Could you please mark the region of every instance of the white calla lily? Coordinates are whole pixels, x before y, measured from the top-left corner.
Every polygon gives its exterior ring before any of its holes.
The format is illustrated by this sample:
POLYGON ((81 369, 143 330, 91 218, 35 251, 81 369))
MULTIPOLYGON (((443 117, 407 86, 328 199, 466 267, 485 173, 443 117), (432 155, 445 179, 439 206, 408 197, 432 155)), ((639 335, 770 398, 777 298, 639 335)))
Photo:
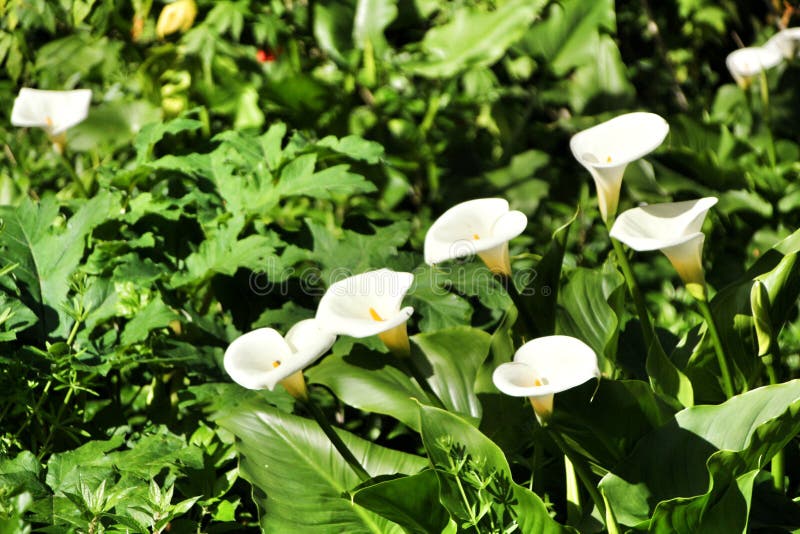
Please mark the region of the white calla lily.
POLYGON ((591 174, 596 185, 599 206, 602 218, 606 222, 616 214, 623 175, 628 164, 645 156, 662 144, 669 131, 669 125, 660 115, 646 112, 635 112, 622 115, 577 133, 570 139, 570 147, 574 156, 591 174))
POLYGON ((798 54, 798 43, 800 43, 800 27, 792 27, 780 31, 771 37, 764 45, 765 48, 775 48, 787 59, 792 59, 798 54))
POLYGON ((553 335, 532 340, 524 344, 516 351, 513 362, 502 364, 496 368, 493 374, 493 382, 500 391, 511 396, 528 397, 539 420, 546 421, 553 411, 553 399, 555 394, 580 385, 593 378, 600 378, 600 373, 596 354, 587 344, 573 337, 561 335, 553 335))
POLYGON ((726 59, 726 65, 731 75, 734 79, 741 87, 745 88, 751 83, 752 79, 763 71, 776 66, 783 60, 783 51, 776 43, 771 46, 741 48, 729 53, 726 59))
POLYGON ((702 265, 702 252, 705 236, 701 230, 708 210, 719 201, 714 197, 705 197, 697 200, 657 204, 635 208, 624 212, 616 220, 610 232, 611 236, 637 251, 661 250, 668 258, 690 291, 694 294, 705 287, 704 271, 702 265))
POLYGON ((487 198, 467 201, 451 207, 435 221, 426 234, 424 249, 425 262, 430 265, 453 259, 467 257, 477 254, 494 274, 510 275, 511 271, 508 247, 508 242, 522 233, 527 225, 527 217, 521 211, 510 211, 507 200, 498 198, 487 198))
POLYGON ((350 277, 332 284, 323 296, 317 309, 316 318, 325 329, 332 333, 359 338, 379 335, 383 342, 396 354, 406 355, 410 352, 406 323, 413 313, 413 307, 408 306, 401 308, 402 301, 414 280, 413 274, 405 272, 396 272, 385 268, 350 277))
POLYGON ((22 88, 16 98, 12 109, 11 122, 14 126, 43 128, 52 137, 60 134, 83 121, 87 117, 91 99, 92 91, 88 89, 65 91, 54 91, 22 88))
POLYGON ((307 398, 305 382, 302 371, 329 350, 337 337, 321 328, 318 320, 308 319, 297 323, 288 331, 285 337, 272 328, 261 328, 247 333, 234 340, 226 350, 223 361, 225 370, 235 382, 249 389, 266 389, 273 390, 278 383, 282 384, 288 392, 297 398, 307 398))

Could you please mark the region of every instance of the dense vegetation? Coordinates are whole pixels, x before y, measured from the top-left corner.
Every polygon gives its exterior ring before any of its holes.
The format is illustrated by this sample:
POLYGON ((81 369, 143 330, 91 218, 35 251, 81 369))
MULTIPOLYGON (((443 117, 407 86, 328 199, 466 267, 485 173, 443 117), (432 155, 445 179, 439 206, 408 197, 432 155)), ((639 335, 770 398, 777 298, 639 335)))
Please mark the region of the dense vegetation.
POLYGON ((796 21, 794 2, 469 0, 220 1, 0 0, 0 222, 0 532, 496 532, 778 532, 800 530, 800 380, 800 263, 799 62, 790 37, 776 65, 734 82, 725 58, 739 47, 762 44, 796 21), (255 329, 272 328, 281 334, 315 314, 321 299, 336 281, 383 268, 414 275, 402 305, 415 308, 407 324, 411 346, 391 352, 378 336, 343 335, 305 371, 308 397, 282 389, 244 389, 225 372, 224 354, 232 341, 255 329), (656 113, 668 122, 668 137, 626 168, 618 214, 640 205, 718 198, 702 224, 705 287, 688 286, 660 252, 635 252, 609 237, 615 214, 602 218, 592 177, 569 149, 572 135, 632 110, 656 113), (477 198, 503 198, 528 221, 509 243, 512 272, 491 272, 476 258, 426 263, 426 234, 449 207, 477 198), (555 334, 577 338, 594 357, 601 378, 585 377, 557 390, 551 414, 500 390, 495 372, 526 342, 555 334), (15 97, 25 88, 92 91, 88 117, 65 132, 11 125, 15 97))

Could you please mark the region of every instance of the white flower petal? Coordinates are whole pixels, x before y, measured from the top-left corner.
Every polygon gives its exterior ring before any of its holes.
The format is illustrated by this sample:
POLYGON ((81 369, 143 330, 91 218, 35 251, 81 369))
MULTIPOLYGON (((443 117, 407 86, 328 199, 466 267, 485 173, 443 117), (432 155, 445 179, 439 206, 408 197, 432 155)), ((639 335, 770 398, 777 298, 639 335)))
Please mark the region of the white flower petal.
POLYGON ((600 376, 596 355, 593 349, 578 339, 569 336, 559 335, 538 338, 530 341, 521 346, 515 354, 514 361, 525 364, 531 368, 543 384, 547 385, 554 394, 577 386, 589 380, 600 376))
POLYGON ((329 349, 335 340, 335 336, 321 329, 319 324, 313 318, 299 322, 290 329, 285 339, 276 330, 269 328, 262 328, 247 333, 234 340, 225 352, 223 363, 226 371, 234 381, 249 389, 273 389, 281 381, 304 369, 315 361, 329 349))
POLYGON ((798 47, 798 43, 800 43, 800 27, 792 27, 778 32, 774 35, 765 43, 764 48, 772 48, 778 50, 784 58, 791 59, 797 55, 798 47))
POLYGON ((567 336, 555 335, 535 339, 521 346, 514 356, 514 362, 502 364, 493 373, 493 382, 500 391, 513 396, 540 397, 564 391, 577 386, 589 380, 600 376, 596 355, 590 347, 578 339, 567 336))
POLYGON ((623 175, 628 164, 643 157, 661 145, 669 131, 668 123, 659 115, 645 112, 635 112, 622 115, 577 133, 570 139, 570 147, 574 156, 590 173, 595 181, 601 214, 604 221, 616 213, 623 175))
POLYGON ((225 353, 223 363, 226 371, 234 381, 248 389, 271 389, 282 379, 297 371, 286 364, 292 360, 292 349, 280 334, 272 328, 262 328, 247 333, 237 338, 230 344, 225 353), (276 368, 274 362, 280 362, 276 368))
POLYGON ((413 307, 400 308, 402 301, 414 280, 412 273, 396 272, 386 269, 380 269, 351 277, 332 284, 322 298, 317 309, 316 318, 322 329, 334 334, 340 334, 360 338, 375 335, 395 327, 408 320, 413 312, 413 307))
POLYGON ((29 127, 40 127, 46 129, 50 135, 56 135, 81 122, 87 117, 92 94, 91 90, 87 89, 68 91, 51 91, 26 88, 22 88, 14 103, 12 110, 11 123, 16 126, 29 127))
POLYGON ((730 53, 726 59, 726 65, 733 78, 741 85, 745 83, 751 78, 759 74, 763 71, 778 65, 782 61, 783 57, 780 49, 776 46, 765 46, 763 47, 750 47, 738 49, 730 53))
POLYGON ((527 217, 520 211, 509 211, 508 203, 505 199, 488 198, 472 200, 458 204, 450 208, 433 223, 426 235, 424 248, 425 262, 430 265, 457 258, 469 257, 496 248, 521 234, 527 225, 527 217))
POLYGON ((682 244, 694 238, 701 229, 708 210, 719 201, 714 197, 707 197, 696 200, 680 202, 655 204, 631 209, 618 216, 610 232, 610 236, 624 243, 633 249, 639 251, 657 250, 682 244))
POLYGON ((286 334, 285 340, 296 355, 300 355, 300 359, 304 359, 303 356, 313 354, 320 356, 327 352, 336 340, 336 335, 326 331, 317 319, 306 319, 295 324, 286 334))
POLYGON ((615 168, 639 159, 651 152, 661 145, 669 131, 668 123, 659 115, 645 112, 635 112, 622 115, 575 134, 570 141, 570 147, 575 158, 587 168, 615 168))
POLYGON ((543 383, 540 378, 531 367, 524 363, 518 362, 511 362, 502 364, 496 368, 493 374, 493 381, 496 387, 502 392, 510 396, 523 397, 532 397, 549 395, 555 393, 553 386, 543 383))

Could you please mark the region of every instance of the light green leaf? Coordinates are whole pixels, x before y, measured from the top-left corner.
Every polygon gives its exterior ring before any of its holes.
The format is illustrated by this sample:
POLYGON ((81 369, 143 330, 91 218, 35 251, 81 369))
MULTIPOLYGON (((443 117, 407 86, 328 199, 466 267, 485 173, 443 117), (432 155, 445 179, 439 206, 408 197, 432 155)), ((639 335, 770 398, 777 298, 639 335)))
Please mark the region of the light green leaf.
POLYGON ((386 46, 383 32, 398 15, 397 0, 357 0, 352 34, 354 46, 359 49, 364 49, 366 41, 370 43, 373 48, 380 49, 386 46))
POLYGON ((549 68, 558 76, 563 76, 573 69, 594 61, 596 56, 599 32, 616 32, 614 3, 610 0, 601 0, 590 2, 579 0, 566 0, 558 3, 553 3, 544 17, 530 28, 519 46, 529 54, 542 57, 546 60, 549 68))
POLYGON ((394 357, 381 353, 352 351, 348 356, 334 355, 328 356, 319 364, 306 372, 310 383, 321 384, 331 389, 337 397, 350 406, 366 411, 389 415, 395 418, 414 429, 419 431, 418 405, 415 399, 429 404, 426 393, 402 371, 395 367, 387 360, 394 357))
POLYGON ((326 136, 315 144, 318 146, 325 147, 356 160, 360 160, 372 164, 378 163, 384 155, 384 149, 382 145, 376 142, 367 140, 355 135, 351 135, 338 139, 333 136, 326 136))
POLYGON ((488 66, 500 59, 509 47, 520 39, 547 2, 540 0, 509 0, 492 12, 483 12, 466 8, 459 9, 451 22, 433 28, 427 32, 421 44, 426 58, 406 65, 413 73, 432 78, 449 78, 463 71, 482 66, 488 66))
POLYGON ((412 356, 417 365, 427 377, 432 389, 448 409, 472 418, 480 419, 483 412, 476 391, 476 380, 482 364, 488 355, 492 336, 480 330, 462 326, 430 333, 417 334, 411 338, 415 345, 421 350, 421 354, 413 350, 412 356))

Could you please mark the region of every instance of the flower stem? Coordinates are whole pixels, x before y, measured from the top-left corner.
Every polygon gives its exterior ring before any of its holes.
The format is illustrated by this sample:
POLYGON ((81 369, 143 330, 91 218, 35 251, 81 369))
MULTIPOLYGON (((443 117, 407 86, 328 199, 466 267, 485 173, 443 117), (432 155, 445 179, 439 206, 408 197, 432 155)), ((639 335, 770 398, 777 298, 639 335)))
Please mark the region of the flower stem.
POLYGON ((590 473, 590 469, 584 459, 574 454, 557 431, 549 428, 549 435, 571 463, 574 471, 588 492, 596 508, 605 523, 606 514, 605 503, 597 487, 593 481, 590 473))
POLYGON ((81 195, 86 198, 90 196, 83 182, 74 169, 71 163, 67 159, 64 154, 59 154, 58 156, 63 166, 66 170, 72 179, 81 195))
POLYGON ((704 318, 714 346, 723 381, 723 388, 727 397, 731 398, 735 393, 725 353, 712 312, 708 304, 707 299, 697 299, 698 305, 704 318))
MULTIPOLYGON (((771 473, 773 481, 773 485, 775 489, 781 492, 785 492, 784 474, 785 476, 785 456, 784 449, 782 449, 773 456, 771 463, 771 473)), ((775 363, 780 357, 779 349, 777 344, 777 340, 773 338, 771 345, 773 349, 770 354, 765 355, 762 359, 766 367, 769 383, 773 385, 779 383, 779 380, 775 368, 775 363)))
POLYGON ((363 482, 369 480, 371 477, 350 450, 330 424, 322 411, 312 399, 309 397, 301 401, 317 422, 330 441, 344 459, 363 482))
POLYGON ((649 316, 645 303, 622 245, 617 239, 610 238, 619 265, 625 278, 629 292, 634 302, 639 319, 642 332, 648 351, 657 344, 660 344, 655 334, 654 328, 649 316))
POLYGON ((762 118, 768 137, 769 143, 767 147, 771 167, 774 169, 776 165, 776 151, 774 141, 771 130, 771 117, 769 91, 768 81, 766 75, 766 71, 761 71, 759 78, 759 85, 762 108, 762 118))

